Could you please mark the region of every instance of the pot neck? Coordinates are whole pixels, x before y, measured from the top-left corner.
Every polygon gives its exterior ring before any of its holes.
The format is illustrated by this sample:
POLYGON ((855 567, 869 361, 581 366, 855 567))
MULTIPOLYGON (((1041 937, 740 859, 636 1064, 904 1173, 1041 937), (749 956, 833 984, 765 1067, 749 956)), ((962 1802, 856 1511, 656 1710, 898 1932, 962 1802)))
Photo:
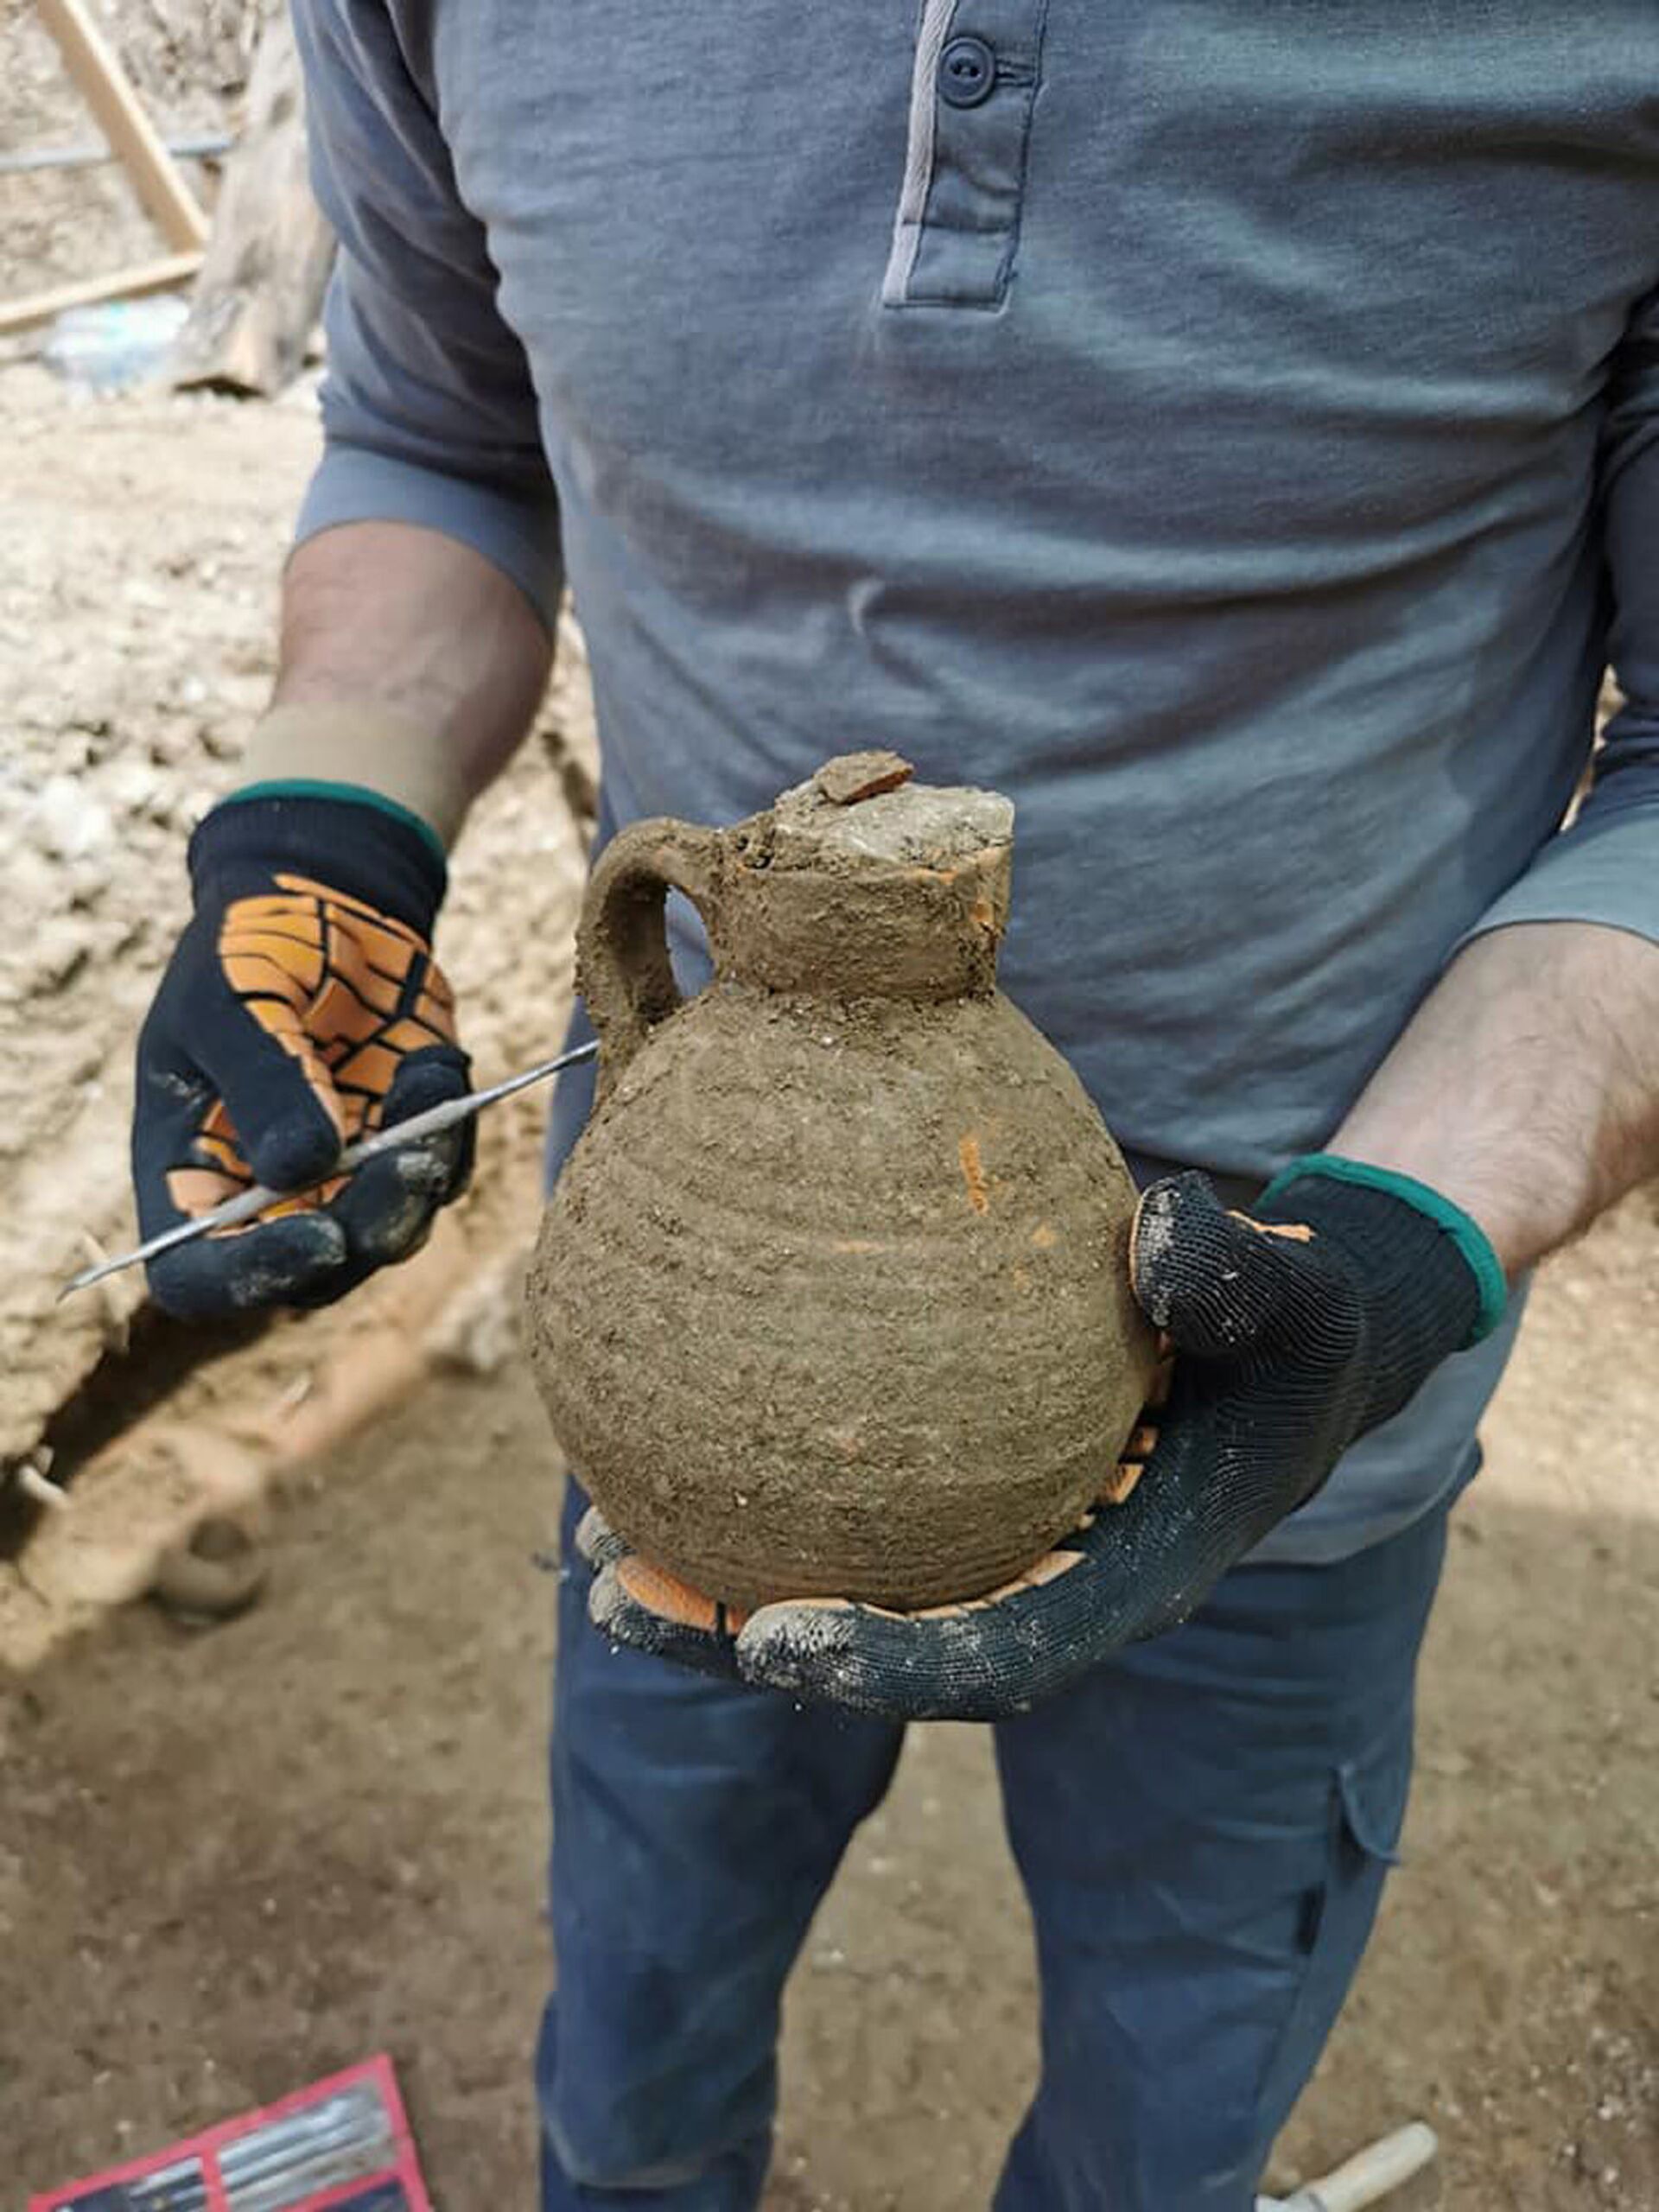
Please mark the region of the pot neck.
POLYGON ((988 996, 995 989, 998 949, 1008 913, 1012 849, 1005 842, 931 866, 868 861, 834 868, 785 866, 732 842, 722 868, 713 951, 721 976, 770 990, 833 999, 888 998, 922 1001, 988 996))

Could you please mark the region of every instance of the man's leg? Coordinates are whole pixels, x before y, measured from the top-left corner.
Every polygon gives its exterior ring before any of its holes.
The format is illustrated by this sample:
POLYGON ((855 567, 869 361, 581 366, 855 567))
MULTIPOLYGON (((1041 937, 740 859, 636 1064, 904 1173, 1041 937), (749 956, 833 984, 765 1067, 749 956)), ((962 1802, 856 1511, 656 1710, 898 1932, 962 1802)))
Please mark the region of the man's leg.
POLYGON ((1315 2063, 1363 1951, 1403 1817, 1411 1762, 1414 1665, 1445 1553, 1445 1509, 1374 1549, 1332 1566, 1236 1568, 1189 1624, 1128 1652, 1057 1701, 998 1728, 998 1751, 1009 1832, 1035 1918, 1043 1997, 1043 2074, 1038 2094, 1006 2164, 995 2212, 1248 2212, 1273 2139, 1315 2063))
POLYGON ((551 1771, 553 1815, 551 1908, 559 1985, 545 2015, 537 2069, 543 2139, 543 2212, 606 2205, 617 2212, 748 2212, 759 2203, 770 2146, 779 2010, 783 1984, 817 1906, 858 1822, 880 1801, 893 1773, 903 1732, 893 1725, 797 1707, 789 1698, 708 1680, 668 1662, 613 1648, 585 1618, 588 1573, 570 1541, 584 1501, 573 1484, 566 1504, 551 1771))

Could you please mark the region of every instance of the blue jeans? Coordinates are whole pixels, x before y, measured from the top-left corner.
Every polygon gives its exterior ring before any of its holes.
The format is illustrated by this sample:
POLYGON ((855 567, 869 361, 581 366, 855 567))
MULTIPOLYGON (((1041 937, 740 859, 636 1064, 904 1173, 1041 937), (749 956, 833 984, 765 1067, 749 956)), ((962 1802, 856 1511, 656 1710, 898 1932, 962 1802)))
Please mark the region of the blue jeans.
MULTIPOLYGON (((1274 2139, 1319 2057, 1366 1943, 1404 1814, 1411 1765, 1414 1666, 1445 1553, 1445 1507, 1381 1545, 1332 1566, 1252 1566, 1235 1570, 1190 1624, 1103 1667, 1064 1696, 995 1731, 1007 1825, 1035 1923, 1042 1997, 1042 2080, 1001 2173, 994 2212, 1248 2212, 1274 2139)), ((553 1751, 552 1918, 560 1971, 538 2054, 545 2212, 754 2212, 772 2143, 779 1999, 791 1963, 854 1830, 886 1793, 901 1743, 901 1728, 709 1681, 609 1644, 585 1621, 586 1574, 569 1541, 583 1502, 573 1486, 567 1509, 553 1751)))

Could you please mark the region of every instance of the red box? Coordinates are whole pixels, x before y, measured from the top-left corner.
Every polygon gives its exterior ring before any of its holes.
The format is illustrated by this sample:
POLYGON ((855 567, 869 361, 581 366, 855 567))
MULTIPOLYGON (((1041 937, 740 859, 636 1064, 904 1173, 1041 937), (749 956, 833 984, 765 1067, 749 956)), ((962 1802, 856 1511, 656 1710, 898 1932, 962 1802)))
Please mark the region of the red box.
POLYGON ((391 2060, 384 2054, 307 2087, 274 2104, 181 2139, 160 2152, 30 2198, 27 2212, 432 2212, 391 2060))

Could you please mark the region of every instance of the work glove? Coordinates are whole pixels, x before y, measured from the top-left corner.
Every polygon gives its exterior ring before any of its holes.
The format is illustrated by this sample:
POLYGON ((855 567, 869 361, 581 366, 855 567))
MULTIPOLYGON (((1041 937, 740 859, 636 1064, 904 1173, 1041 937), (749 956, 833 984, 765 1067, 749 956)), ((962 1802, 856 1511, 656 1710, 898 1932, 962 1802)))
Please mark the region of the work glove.
MULTIPOLYGON (((199 825, 188 849, 194 906, 138 1039, 132 1162, 141 1233, 146 1240, 257 1182, 293 1191, 327 1177, 345 1144, 467 1091, 469 1062, 456 1043, 452 996, 429 946, 447 874, 440 845, 412 813, 327 791, 233 797, 199 825)), ((151 1292, 165 1310, 192 1319, 276 1305, 318 1306, 340 1297, 375 1268, 410 1254, 426 1239, 435 1211, 463 1189, 473 1158, 470 1123, 379 1156, 350 1178, 327 1180, 240 1230, 211 1234, 160 1255, 148 1268, 151 1292)))
POLYGON ((1229 1568, 1319 1489, 1351 1443, 1402 1408, 1442 1359, 1486 1335, 1503 1313, 1508 1286, 1479 1226, 1434 1192, 1402 1176, 1325 1154, 1297 1160, 1247 1212, 1226 1209, 1205 1176, 1189 1172, 1152 1185, 1141 1198, 1130 1247, 1134 1290, 1171 1355, 1116 1478, 1083 1525, 1008 1586, 975 1600, 906 1615, 845 1599, 781 1600, 744 1618, 720 1607, 630 1552, 595 1511, 581 1525, 577 1541, 595 1568, 589 1614, 615 1640, 753 1682, 892 1717, 994 1719, 1025 1710, 1065 1688, 1124 1645, 1162 1633, 1190 1616, 1229 1568))

